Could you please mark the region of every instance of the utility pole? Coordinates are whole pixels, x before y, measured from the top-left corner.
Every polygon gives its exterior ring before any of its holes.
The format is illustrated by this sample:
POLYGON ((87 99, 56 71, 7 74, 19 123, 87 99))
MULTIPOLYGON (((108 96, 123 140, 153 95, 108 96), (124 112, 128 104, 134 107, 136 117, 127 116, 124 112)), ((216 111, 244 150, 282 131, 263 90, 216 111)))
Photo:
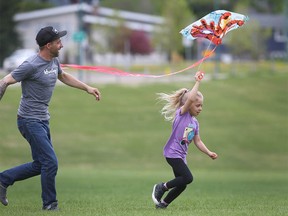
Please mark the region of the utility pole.
POLYGON ((285 19, 286 20, 284 30, 284 35, 286 38, 286 59, 288 62, 288 21, 287 23, 288 17, 288 1, 286 1, 288 0, 284 1, 284 12, 283 10, 285 19))
MULTIPOLYGON (((77 57, 77 61, 78 65, 82 65, 83 63, 83 54, 84 56, 83 47, 83 40, 85 39, 86 35, 84 31, 83 22, 83 1, 81 0, 79 0, 78 7, 79 5, 78 12, 78 31, 74 33, 73 37, 75 42, 77 43, 78 53, 77 57)), ((83 73, 79 68, 78 73, 78 78, 81 80, 83 80, 83 73)))

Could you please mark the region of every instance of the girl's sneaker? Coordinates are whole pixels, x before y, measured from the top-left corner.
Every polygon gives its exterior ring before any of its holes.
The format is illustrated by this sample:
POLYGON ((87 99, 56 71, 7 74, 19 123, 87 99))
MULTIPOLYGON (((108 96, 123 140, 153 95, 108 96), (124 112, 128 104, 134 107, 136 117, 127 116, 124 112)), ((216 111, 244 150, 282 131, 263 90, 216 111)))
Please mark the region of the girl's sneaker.
POLYGON ((155 205, 156 209, 165 209, 169 206, 168 205, 162 202, 160 202, 160 203, 155 205))
POLYGON ((155 184, 153 188, 152 194, 152 198, 153 202, 157 205, 159 205, 162 197, 167 190, 164 185, 164 183, 158 183, 160 184, 155 184))

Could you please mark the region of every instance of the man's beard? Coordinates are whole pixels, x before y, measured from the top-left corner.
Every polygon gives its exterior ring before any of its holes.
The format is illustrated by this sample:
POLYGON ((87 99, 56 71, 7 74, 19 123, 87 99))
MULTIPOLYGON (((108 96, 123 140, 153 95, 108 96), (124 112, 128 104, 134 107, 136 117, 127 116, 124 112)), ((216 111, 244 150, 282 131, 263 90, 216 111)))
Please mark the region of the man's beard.
POLYGON ((53 57, 58 57, 59 55, 59 51, 58 50, 52 53, 53 57))

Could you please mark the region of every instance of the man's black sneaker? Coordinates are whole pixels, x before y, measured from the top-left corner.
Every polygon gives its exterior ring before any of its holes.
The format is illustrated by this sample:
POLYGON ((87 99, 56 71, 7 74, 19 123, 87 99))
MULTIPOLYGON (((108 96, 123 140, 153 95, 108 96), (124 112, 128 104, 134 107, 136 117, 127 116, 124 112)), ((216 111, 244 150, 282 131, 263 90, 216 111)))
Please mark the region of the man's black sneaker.
POLYGON ((59 210, 58 205, 58 203, 56 202, 54 202, 46 206, 43 206, 42 210, 52 211, 56 211, 59 210))
POLYGON ((7 193, 7 188, 2 185, 0 181, 0 202, 5 206, 9 205, 8 204, 7 193))
POLYGON ((160 184, 155 184, 153 188, 152 194, 152 198, 153 202, 157 205, 159 205, 162 197, 167 190, 164 186, 164 183, 158 183, 160 184))
POLYGON ((165 209, 169 206, 168 205, 161 202, 160 203, 155 205, 156 209, 165 209))

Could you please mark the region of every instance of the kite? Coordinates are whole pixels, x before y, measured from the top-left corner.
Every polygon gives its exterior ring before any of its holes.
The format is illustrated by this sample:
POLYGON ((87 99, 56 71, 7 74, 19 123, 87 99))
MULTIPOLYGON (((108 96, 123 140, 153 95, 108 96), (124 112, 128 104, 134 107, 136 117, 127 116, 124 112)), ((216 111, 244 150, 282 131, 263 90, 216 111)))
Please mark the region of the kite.
MULTIPOLYGON (((224 10, 217 10, 210 13, 199 20, 196 21, 180 31, 181 34, 186 38, 190 40, 194 40, 200 38, 205 38, 211 41, 215 46, 210 52, 206 52, 205 56, 190 66, 178 71, 172 72, 168 74, 155 75, 132 73, 120 70, 116 68, 109 67, 103 66, 84 66, 73 64, 62 64, 61 66, 65 68, 71 68, 83 70, 89 70, 109 74, 121 76, 147 77, 153 78, 157 78, 169 76, 177 74, 198 66, 198 71, 203 61, 210 57, 213 53, 218 45, 220 45, 224 36, 230 31, 236 29, 241 26, 243 26, 248 19, 248 17, 244 15, 224 10)), ((202 72, 202 77, 204 76, 204 72, 202 72)))
POLYGON ((180 31, 181 34, 186 38, 192 40, 199 38, 205 38, 209 40, 216 45, 220 45, 222 42, 222 38, 230 31, 236 29, 241 26, 243 26, 248 19, 248 17, 244 15, 224 10, 217 10, 210 13, 199 20, 196 21, 180 31))

